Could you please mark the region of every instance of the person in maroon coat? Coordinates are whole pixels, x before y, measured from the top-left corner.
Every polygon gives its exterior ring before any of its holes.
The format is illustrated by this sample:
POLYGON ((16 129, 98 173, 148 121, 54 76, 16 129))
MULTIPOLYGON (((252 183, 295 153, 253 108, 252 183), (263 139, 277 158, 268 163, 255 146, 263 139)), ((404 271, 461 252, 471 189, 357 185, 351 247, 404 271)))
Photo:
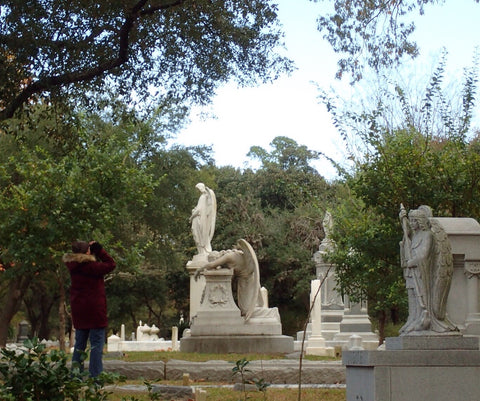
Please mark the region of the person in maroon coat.
POLYGON ((64 254, 63 261, 69 270, 71 278, 70 299, 73 325, 75 329, 75 342, 72 363, 78 363, 83 371, 83 355, 89 339, 91 348, 90 355, 89 372, 91 377, 97 377, 103 370, 102 356, 105 339, 105 330, 108 324, 104 276, 115 269, 116 264, 112 257, 108 254, 98 242, 74 241, 72 245, 72 253, 64 254))

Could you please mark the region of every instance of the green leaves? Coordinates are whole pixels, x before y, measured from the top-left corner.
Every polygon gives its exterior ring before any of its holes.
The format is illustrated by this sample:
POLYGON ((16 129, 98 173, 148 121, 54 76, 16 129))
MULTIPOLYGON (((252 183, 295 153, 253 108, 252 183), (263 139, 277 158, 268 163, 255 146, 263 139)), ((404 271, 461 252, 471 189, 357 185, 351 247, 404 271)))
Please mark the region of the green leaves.
POLYGON ((381 0, 367 1, 333 0, 334 10, 330 15, 323 15, 318 18, 318 25, 320 32, 324 32, 324 37, 330 44, 335 52, 340 54, 342 58, 338 62, 337 78, 342 78, 345 73, 349 73, 354 83, 362 78, 367 65, 377 72, 384 68, 398 65, 405 56, 416 57, 419 53, 416 43, 409 38, 415 29, 415 25, 406 17, 416 9, 422 15, 424 4, 437 2, 433 0, 421 0, 385 1, 381 0))
POLYGON ((98 401, 107 400, 111 392, 105 390, 103 386, 121 380, 118 375, 103 373, 97 378, 88 377, 88 372, 82 373, 75 367, 71 370, 67 363, 68 358, 66 354, 60 351, 46 349, 46 346, 35 339, 25 341, 22 347, 12 350, 8 350, 4 348, 0 350, 0 399, 7 401, 35 401, 39 400, 60 401, 98 401))
POLYGON ((291 63, 275 52, 282 42, 275 7, 267 1, 245 2, 241 0, 234 0, 227 3, 206 1, 140 2, 111 1, 107 2, 52 0, 37 1, 33 7, 9 0, 2 3, 0 15, 1 34, 0 61, 5 73, 0 84, 0 120, 9 119, 19 110, 40 98, 49 101, 62 99, 76 105, 81 100, 86 107, 94 95, 109 89, 132 102, 145 101, 150 95, 151 88, 158 88, 154 101, 161 105, 165 99, 177 104, 208 103, 218 85, 232 78, 244 85, 274 79, 281 73, 291 70, 291 63))
POLYGON ((134 168, 129 159, 133 146, 119 136, 105 139, 104 145, 90 145, 88 137, 84 138, 86 146, 80 145, 67 155, 59 157, 41 143, 33 147, 20 143, 14 149, 10 148, 9 156, 2 170, 3 190, 0 198, 1 236, 3 247, 2 258, 7 262, 14 261, 26 264, 46 265, 52 263, 52 249, 65 251, 65 244, 77 238, 90 238, 94 230, 99 228, 105 232, 114 228, 118 216, 134 204, 141 207, 152 192, 153 183, 148 175, 140 169, 134 168))

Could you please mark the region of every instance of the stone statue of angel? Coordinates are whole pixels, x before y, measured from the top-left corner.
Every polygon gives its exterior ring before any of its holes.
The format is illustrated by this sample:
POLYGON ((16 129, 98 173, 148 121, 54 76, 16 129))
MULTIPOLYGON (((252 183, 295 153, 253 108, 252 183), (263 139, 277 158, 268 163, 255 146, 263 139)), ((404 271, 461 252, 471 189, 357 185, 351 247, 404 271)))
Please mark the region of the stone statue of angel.
POLYGON ((446 317, 446 305, 453 272, 453 259, 450 243, 446 233, 437 221, 432 218, 431 207, 424 205, 407 213, 402 204, 399 216, 401 221, 404 235, 400 245, 401 264, 404 270, 404 275, 408 296, 409 314, 407 322, 400 330, 400 335, 429 333, 427 332, 442 333, 458 330, 446 317))
POLYGON ((216 203, 216 197, 214 191, 209 188, 202 183, 198 183, 196 187, 201 193, 196 206, 192 211, 190 220, 192 232, 197 249, 199 255, 206 254, 212 251, 211 242, 215 228, 217 204, 216 203))
POLYGON ((223 267, 233 269, 234 275, 237 280, 237 303, 242 315, 247 320, 251 317, 254 312, 256 307, 263 307, 263 300, 260 290, 261 290, 258 260, 253 249, 249 243, 243 239, 238 240, 236 248, 222 251, 213 251, 209 256, 210 261, 194 274, 197 279, 203 270, 219 269, 223 267))

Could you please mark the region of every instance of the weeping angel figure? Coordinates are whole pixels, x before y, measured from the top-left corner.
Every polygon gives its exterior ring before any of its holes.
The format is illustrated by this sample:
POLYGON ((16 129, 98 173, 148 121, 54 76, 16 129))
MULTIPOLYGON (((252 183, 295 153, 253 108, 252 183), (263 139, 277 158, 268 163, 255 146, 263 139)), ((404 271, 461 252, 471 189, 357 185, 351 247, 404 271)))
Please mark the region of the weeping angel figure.
POLYGON ((211 242, 214 233, 215 227, 217 205, 215 193, 209 188, 202 183, 198 183, 196 187, 201 193, 196 206, 193 210, 189 221, 190 221, 192 228, 192 232, 197 249, 199 255, 206 254, 212 251, 211 242))
POLYGON ((269 308, 264 302, 261 291, 259 267, 258 261, 255 253, 251 245, 245 239, 239 239, 236 246, 232 249, 220 251, 214 251, 209 254, 209 261, 196 271, 195 276, 195 280, 205 270, 228 268, 233 270, 234 279, 236 280, 236 291, 237 305, 246 322, 252 319, 259 318, 264 322, 268 320, 280 323, 280 316, 277 307, 269 308))
POLYGON ((403 239, 400 243, 401 263, 404 270, 404 275, 408 295, 409 315, 407 322, 400 330, 400 335, 415 334, 421 334, 427 332, 443 333, 458 330, 446 317, 446 307, 453 271, 453 260, 450 243, 444 230, 436 220, 431 219, 432 215, 430 207, 424 205, 408 213, 408 217, 405 209, 402 204, 399 215, 404 233, 403 239))

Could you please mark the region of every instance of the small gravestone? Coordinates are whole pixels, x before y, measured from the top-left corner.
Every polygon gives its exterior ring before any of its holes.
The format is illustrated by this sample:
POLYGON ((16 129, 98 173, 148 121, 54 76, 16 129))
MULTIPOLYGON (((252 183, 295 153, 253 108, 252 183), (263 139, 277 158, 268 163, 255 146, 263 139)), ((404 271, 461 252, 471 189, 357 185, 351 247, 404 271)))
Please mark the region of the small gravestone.
POLYGON ((28 322, 24 320, 20 322, 18 326, 18 330, 17 343, 22 343, 30 337, 30 332, 31 328, 28 322))

